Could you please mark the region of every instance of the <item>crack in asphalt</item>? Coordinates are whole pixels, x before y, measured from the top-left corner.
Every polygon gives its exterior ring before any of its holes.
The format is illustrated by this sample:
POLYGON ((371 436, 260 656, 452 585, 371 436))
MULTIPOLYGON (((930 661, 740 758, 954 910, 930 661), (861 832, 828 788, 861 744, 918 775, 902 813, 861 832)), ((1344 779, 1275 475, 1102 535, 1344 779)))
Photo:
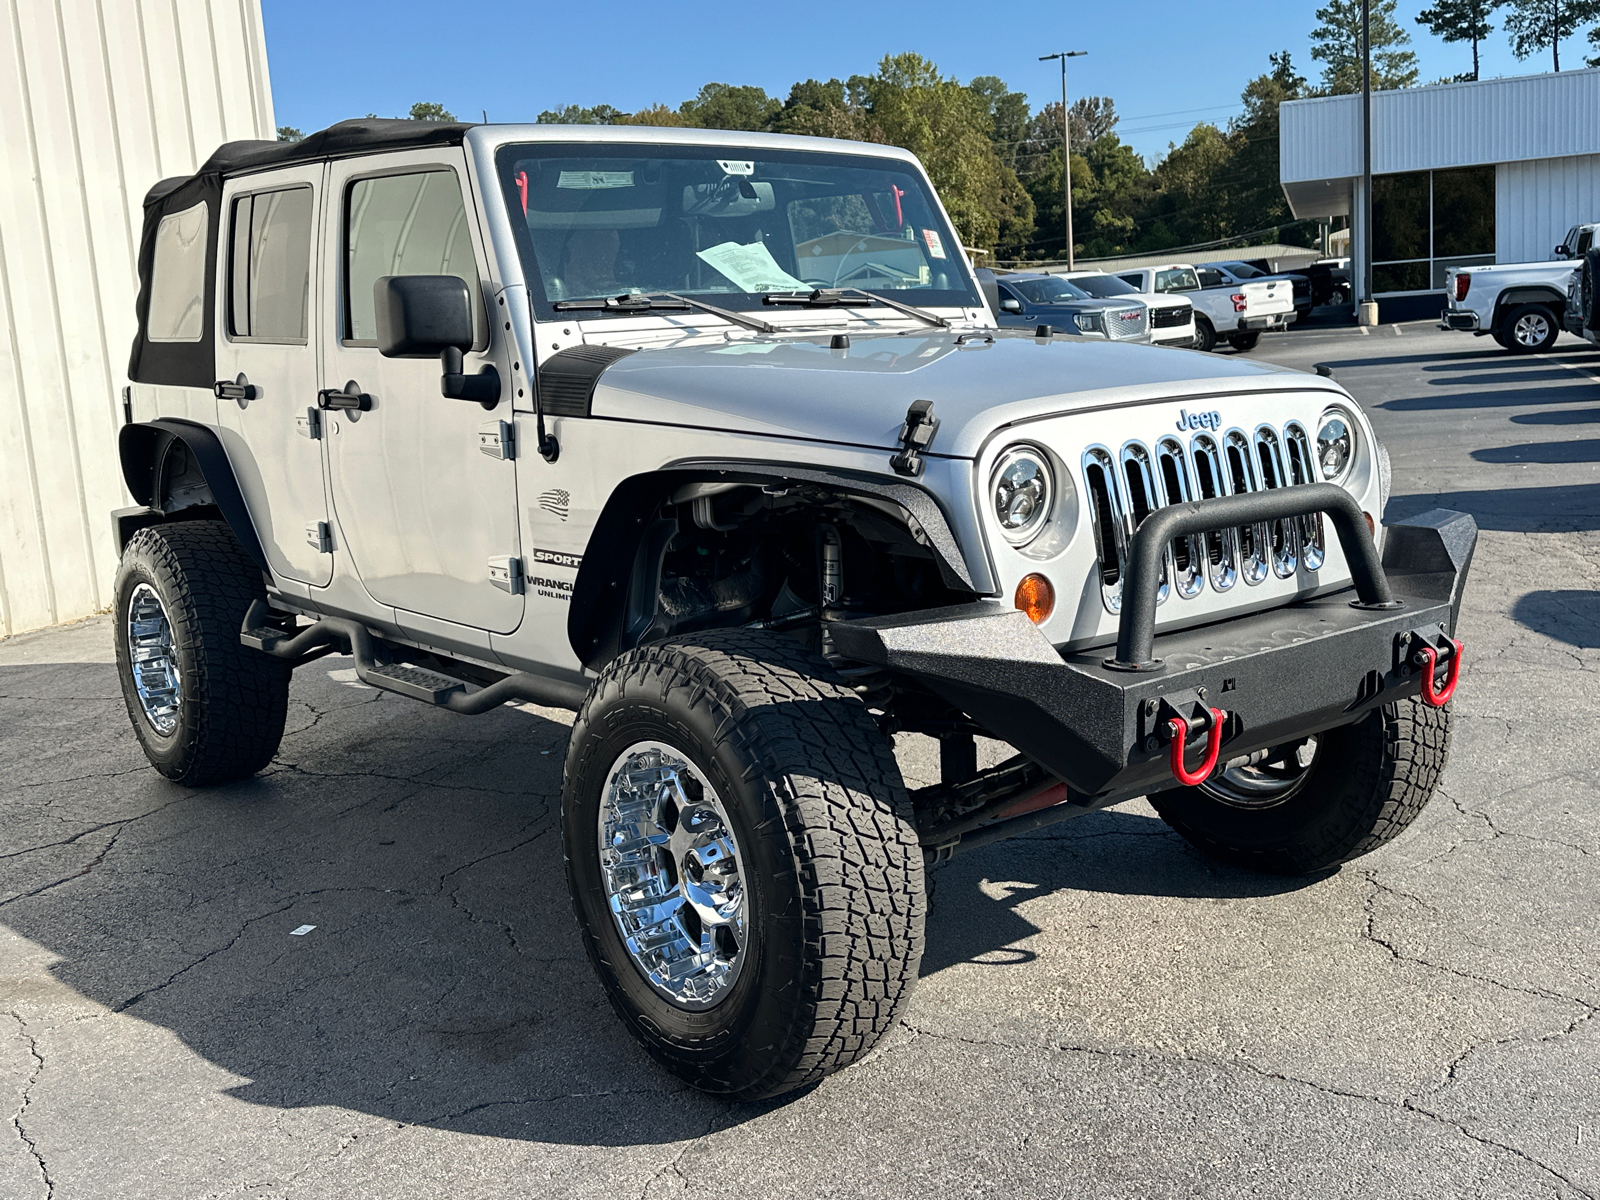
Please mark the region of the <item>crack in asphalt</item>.
MULTIPOLYGON (((902 1020, 901 1024, 915 1035, 941 1041, 1027 1053, 1042 1048, 1062 1053, 1079 1054, 1115 1060, 1140 1060, 1180 1062, 1213 1069, 1234 1070, 1277 1081, 1305 1087, 1321 1094, 1369 1103, 1388 1109, 1413 1113, 1485 1146, 1510 1154, 1549 1176, 1589 1200, 1600 1200, 1595 1193, 1562 1172, 1520 1149, 1475 1132, 1462 1123, 1420 1105, 1410 1096, 1397 1101, 1288 1074, 1241 1060, 1179 1052, 1166 1052, 1147 1049, 1117 1049, 1047 1041, 1028 1045, 937 1032, 902 1020)), ((905 1047, 890 1047, 889 1052, 905 1047)))
POLYGON ((44 1069, 45 1061, 35 1038, 29 1033, 26 1020, 13 1009, 9 1014, 17 1023, 19 1035, 26 1043, 34 1065, 22 1089, 20 1106, 12 1117, 12 1124, 35 1164, 44 1185, 46 1200, 54 1197, 55 1183, 42 1152, 34 1139, 27 1131, 24 1121, 25 1115, 32 1102, 32 1092, 44 1069))
POLYGON ((0 901, 2 907, 36 896, 89 874, 97 867, 101 865, 124 831, 128 822, 120 822, 117 830, 97 856, 77 871, 24 893, 0 901))

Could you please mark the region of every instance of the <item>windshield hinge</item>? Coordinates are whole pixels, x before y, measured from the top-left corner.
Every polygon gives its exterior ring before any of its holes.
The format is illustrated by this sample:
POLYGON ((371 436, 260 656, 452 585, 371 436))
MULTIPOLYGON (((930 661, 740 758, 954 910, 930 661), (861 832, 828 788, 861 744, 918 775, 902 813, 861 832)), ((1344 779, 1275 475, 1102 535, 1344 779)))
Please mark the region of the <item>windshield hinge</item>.
POLYGON ((931 443, 940 423, 939 419, 933 416, 933 401, 921 399, 912 402, 908 409, 905 421, 898 436, 903 450, 890 458, 890 465, 896 473, 904 476, 915 477, 921 474, 925 465, 920 455, 931 443))

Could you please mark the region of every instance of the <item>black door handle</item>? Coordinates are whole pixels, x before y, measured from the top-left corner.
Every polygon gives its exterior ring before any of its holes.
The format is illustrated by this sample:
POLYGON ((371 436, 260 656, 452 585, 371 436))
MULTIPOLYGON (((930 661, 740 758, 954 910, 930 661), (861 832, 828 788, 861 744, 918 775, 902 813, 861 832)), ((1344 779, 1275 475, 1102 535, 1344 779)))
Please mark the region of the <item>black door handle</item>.
POLYGON ((361 391, 357 382, 351 379, 342 389, 323 389, 318 392, 318 403, 320 408, 330 409, 369 411, 372 407, 372 398, 361 391))
POLYGON ((231 399, 237 401, 250 401, 259 397, 259 389, 249 384, 245 374, 241 372, 234 381, 222 380, 216 381, 213 388, 215 396, 220 399, 231 399))

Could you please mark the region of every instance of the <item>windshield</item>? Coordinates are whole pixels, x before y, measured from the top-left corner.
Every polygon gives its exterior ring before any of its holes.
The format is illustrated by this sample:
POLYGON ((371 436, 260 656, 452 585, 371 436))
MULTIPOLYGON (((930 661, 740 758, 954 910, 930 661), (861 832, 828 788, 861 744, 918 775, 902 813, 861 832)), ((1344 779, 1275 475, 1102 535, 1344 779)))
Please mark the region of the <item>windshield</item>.
POLYGON ((1265 277, 1266 273, 1246 263, 1224 263, 1226 264, 1217 264, 1238 279, 1251 279, 1265 277))
POLYGON ((1049 304, 1088 299, 1090 295, 1058 275, 1047 277, 1023 279, 1011 278, 1006 280, 1007 285, 1016 291, 1032 304, 1049 304))
POLYGON ((1071 281, 1075 286, 1091 296, 1103 298, 1139 294, 1137 289, 1119 277, 1106 275, 1075 276, 1071 281))
POLYGON ((1186 267, 1158 270, 1156 273, 1154 291, 1168 293, 1199 290, 1200 283, 1193 269, 1186 267))
POLYGON ((556 144, 502 146, 496 158, 513 221, 534 305, 541 319, 558 319, 557 303, 659 292, 693 295, 735 310, 760 308, 763 295, 842 287, 877 292, 920 307, 980 307, 960 246, 919 174, 890 159, 801 152, 645 145, 583 146, 556 144))

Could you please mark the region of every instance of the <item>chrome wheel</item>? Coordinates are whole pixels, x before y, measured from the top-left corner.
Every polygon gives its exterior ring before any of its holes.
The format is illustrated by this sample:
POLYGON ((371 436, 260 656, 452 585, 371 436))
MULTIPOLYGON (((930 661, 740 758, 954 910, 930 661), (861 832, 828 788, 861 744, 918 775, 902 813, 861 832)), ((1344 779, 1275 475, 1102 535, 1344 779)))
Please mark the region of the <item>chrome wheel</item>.
POLYGON ((1320 739, 1314 735, 1306 739, 1274 747, 1231 760, 1216 775, 1199 786, 1203 792, 1232 807, 1255 809, 1269 808, 1282 803, 1300 791, 1310 775, 1319 751, 1320 739))
POLYGON ((1550 337, 1551 326, 1548 318, 1538 313, 1528 313, 1519 318, 1515 323, 1513 329, 1513 338, 1519 344, 1526 347, 1538 347, 1550 337))
POLYGON ((607 774, 598 815, 599 860, 608 905, 631 961, 658 994, 679 1007, 698 1011, 712 1008, 726 998, 746 959, 747 898, 738 846, 729 817, 714 789, 687 757, 661 742, 639 742, 621 753, 607 774))
POLYGON ((165 608, 155 589, 146 583, 139 583, 129 600, 127 637, 130 667, 136 691, 146 720, 161 736, 169 736, 177 729, 181 705, 181 678, 172 646, 172 628, 165 608))

